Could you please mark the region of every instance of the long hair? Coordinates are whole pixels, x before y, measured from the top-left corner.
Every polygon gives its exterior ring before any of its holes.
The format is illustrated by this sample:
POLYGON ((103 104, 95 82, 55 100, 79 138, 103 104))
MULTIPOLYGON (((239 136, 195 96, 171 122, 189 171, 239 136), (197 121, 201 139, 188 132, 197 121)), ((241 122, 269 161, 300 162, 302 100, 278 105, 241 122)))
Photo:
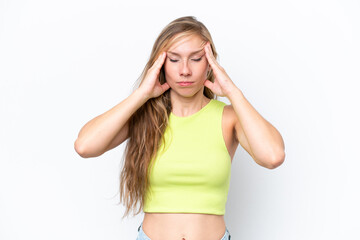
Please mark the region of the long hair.
MULTIPOLYGON (((120 201, 125 205, 126 211, 122 218, 128 215, 131 210, 135 213, 133 217, 142 211, 144 206, 145 194, 149 186, 149 175, 154 161, 151 161, 156 155, 161 142, 165 143, 163 136, 168 123, 168 118, 172 108, 170 98, 170 88, 161 95, 155 98, 151 98, 140 107, 129 119, 129 138, 124 153, 125 159, 123 162, 122 171, 120 175, 120 201), (140 205, 137 211, 134 209, 140 205)), ((204 41, 203 46, 209 41, 215 58, 218 56, 211 36, 207 28, 193 16, 186 16, 174 20, 167 25, 158 36, 153 46, 150 57, 140 76, 135 83, 133 90, 137 89, 142 83, 148 70, 153 64, 161 53, 168 50, 173 44, 188 36, 195 35, 199 36, 204 41)), ((213 99, 218 99, 208 87, 204 86, 203 94, 208 98, 213 99)), ((164 69, 164 65, 159 72, 159 80, 162 85, 166 82, 164 69)), ((214 76, 211 68, 207 75, 207 79, 214 83, 214 76)))

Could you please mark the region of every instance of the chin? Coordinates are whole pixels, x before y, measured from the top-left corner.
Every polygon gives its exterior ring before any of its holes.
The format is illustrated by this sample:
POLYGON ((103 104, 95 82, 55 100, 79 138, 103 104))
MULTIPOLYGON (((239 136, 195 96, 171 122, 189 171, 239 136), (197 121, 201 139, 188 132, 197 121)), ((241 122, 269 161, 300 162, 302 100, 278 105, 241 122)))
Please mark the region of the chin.
POLYGON ((195 86, 193 87, 180 87, 170 88, 170 91, 174 93, 183 97, 192 97, 198 93, 199 91, 202 92, 203 92, 204 88, 196 88, 195 86))

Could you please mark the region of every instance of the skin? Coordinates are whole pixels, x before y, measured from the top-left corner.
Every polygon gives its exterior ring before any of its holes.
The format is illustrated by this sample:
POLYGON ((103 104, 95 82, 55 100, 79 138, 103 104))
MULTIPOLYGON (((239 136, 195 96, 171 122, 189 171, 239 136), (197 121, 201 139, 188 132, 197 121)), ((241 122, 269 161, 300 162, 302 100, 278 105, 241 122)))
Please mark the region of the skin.
MULTIPOLYGON (((170 88, 170 92, 173 114, 183 117, 188 116, 197 112, 211 100, 203 95, 204 85, 213 91, 216 95, 229 98, 231 104, 224 107, 222 122, 222 130, 225 143, 232 160, 239 143, 246 150, 256 163, 266 168, 273 169, 282 164, 285 158, 284 143, 280 133, 251 106, 241 91, 232 81, 223 68, 219 64, 212 53, 209 41, 204 45, 201 38, 194 35, 172 46, 168 51, 158 59, 157 66, 159 70, 164 63, 166 83, 158 87, 165 91, 170 88), (215 78, 214 83, 206 79, 207 71, 212 68, 215 78), (192 85, 184 87, 178 85, 178 81, 193 81, 192 85), (189 53, 202 49, 196 56, 189 53), (193 60, 202 57, 198 62, 193 60), (177 56, 169 52, 177 52, 177 56), (170 60, 179 60, 174 63, 170 60)), ((225 233, 226 227, 223 215, 183 213, 145 213, 143 224, 143 229, 146 235, 153 239, 196 239, 219 240, 225 233)))
POLYGON ((167 52, 167 56, 164 63, 164 67, 166 80, 171 89, 170 91, 173 113, 174 114, 181 117, 190 115, 196 112, 204 106, 211 99, 208 99, 203 95, 204 83, 206 79, 207 73, 210 69, 210 66, 205 56, 205 51, 203 46, 205 42, 199 36, 192 36, 182 40, 170 47, 170 48, 167 52), (190 81, 194 83, 189 86, 181 86, 177 83, 181 81, 190 81), (201 50, 199 52, 194 54, 193 52, 201 50))
MULTIPOLYGON (((203 95, 207 73, 210 69, 210 65, 207 58, 204 41, 198 35, 186 38, 170 47, 167 53, 157 63, 159 68, 163 62, 167 84, 164 84, 164 89, 170 88, 170 92, 173 114, 182 117, 192 115, 211 101, 203 95), (189 86, 181 86, 176 82, 180 81, 193 81, 194 83, 189 86), (201 51, 192 55, 191 53, 201 49, 201 51)), ((202 214, 190 213, 145 213, 143 224, 143 232, 152 239, 196 239, 219 240, 225 233, 226 227, 223 215, 202 214)), ((232 160, 238 145, 234 132, 236 115, 230 109, 225 107, 222 122, 222 128, 225 142, 232 160)))
MULTIPOLYGON (((211 101, 203 95, 204 86, 208 87, 212 92, 219 96, 226 97, 230 100, 231 104, 224 107, 222 119, 222 130, 225 143, 232 160, 239 144, 246 150, 256 163, 268 169, 273 169, 281 165, 285 159, 284 142, 279 132, 253 108, 241 91, 233 82, 216 60, 212 53, 209 42, 205 44, 198 36, 194 35, 172 46, 167 53, 160 54, 146 75, 140 86, 128 97, 111 109, 86 123, 80 131, 74 147, 78 154, 84 158, 97 157, 124 142, 128 137, 129 124, 128 120, 135 111, 151 98, 159 96, 170 88, 172 111, 174 115, 182 117, 194 114, 211 101), (161 85, 157 78, 163 65, 167 82, 161 85), (211 68, 215 78, 213 83, 206 79, 207 71, 211 68), (181 86, 176 82, 185 80, 195 82, 189 86, 181 86), (190 53, 199 49, 203 50, 197 55, 190 55, 190 53), (168 52, 177 52, 180 56, 176 56, 168 52), (170 59, 179 61, 171 63, 170 59), (193 60, 202 57, 200 61, 193 60)), ((197 239, 216 240, 221 239, 225 232, 225 225, 224 216, 220 215, 183 213, 145 213, 143 224, 143 230, 152 240, 171 239, 188 240, 197 239)))

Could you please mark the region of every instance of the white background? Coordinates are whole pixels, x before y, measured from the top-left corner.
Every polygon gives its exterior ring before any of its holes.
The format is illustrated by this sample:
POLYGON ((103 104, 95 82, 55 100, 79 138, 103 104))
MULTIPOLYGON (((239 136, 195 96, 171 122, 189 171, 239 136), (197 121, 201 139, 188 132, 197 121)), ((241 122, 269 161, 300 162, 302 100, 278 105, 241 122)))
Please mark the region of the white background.
MULTIPOLYGON (((233 81, 259 113, 279 130, 285 141, 286 160, 280 167, 270 170, 259 166, 240 145, 232 163, 232 173, 225 218, 228 228, 234 240, 279 240, 360 239, 359 227, 360 203, 359 123, 360 37, 360 2, 355 0, 249 1, 136 1, 94 0, 30 1, 0 0, 0 239, 4 240, 123 239, 136 239, 138 227, 143 218, 143 213, 120 221, 125 208, 118 203, 120 165, 124 144, 96 158, 83 159, 75 152, 73 145, 79 131, 86 122, 109 109, 127 97, 145 65, 156 37, 169 22, 179 17, 192 15, 205 24, 211 33, 219 56, 219 61, 233 81)), ((219 98, 225 102, 229 104, 228 98, 219 98)))

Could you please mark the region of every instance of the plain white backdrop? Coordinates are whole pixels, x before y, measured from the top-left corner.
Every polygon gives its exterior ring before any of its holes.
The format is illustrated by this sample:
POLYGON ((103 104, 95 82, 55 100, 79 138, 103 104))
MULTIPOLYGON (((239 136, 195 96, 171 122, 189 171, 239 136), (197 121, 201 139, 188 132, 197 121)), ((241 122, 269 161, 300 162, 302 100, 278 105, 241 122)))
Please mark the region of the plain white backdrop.
MULTIPOLYGON (((280 167, 270 170, 260 166, 239 146, 233 161, 230 187, 226 209, 225 220, 233 240, 279 240, 360 239, 359 224, 360 207, 359 140, 360 20, 360 4, 358 0, 248 1, 161 1, 69 0, 56 1, 34 0, 30 1, 0 0, 0 240, 48 240, 79 239, 136 240, 137 229, 143 218, 143 213, 120 221, 125 208, 118 204, 120 164, 126 142, 99 157, 84 159, 75 152, 73 144, 81 127, 89 120, 113 107, 128 96, 148 59, 154 42, 161 30, 171 21, 179 17, 192 15, 205 24, 211 33, 219 56, 219 61, 233 81, 259 113, 279 130, 285 141, 286 160, 280 167)), ((218 98, 229 104, 228 98, 218 98)))

